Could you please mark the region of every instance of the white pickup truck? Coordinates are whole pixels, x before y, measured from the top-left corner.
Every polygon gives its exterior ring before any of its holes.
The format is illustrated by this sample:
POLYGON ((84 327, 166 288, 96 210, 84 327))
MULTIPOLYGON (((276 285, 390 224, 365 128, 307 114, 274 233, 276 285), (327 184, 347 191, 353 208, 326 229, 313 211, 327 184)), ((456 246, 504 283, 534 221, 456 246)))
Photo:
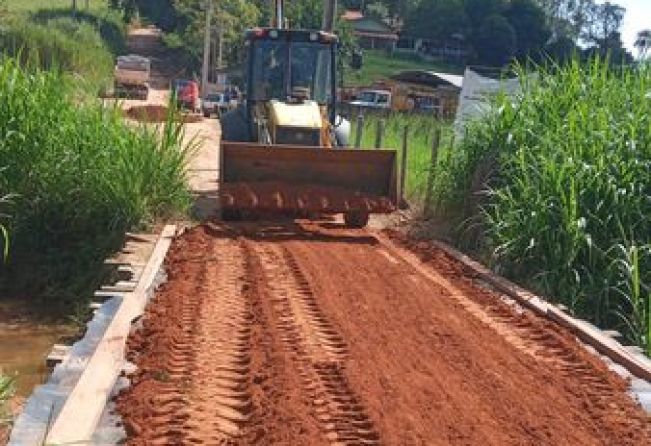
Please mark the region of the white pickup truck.
POLYGON ((151 64, 150 59, 136 55, 130 55, 126 56, 118 56, 114 72, 114 89, 116 97, 131 98, 146 100, 149 92, 149 83, 151 71, 151 64))
POLYGON ((351 101, 350 104, 355 107, 381 109, 387 109, 391 108, 392 98, 392 93, 384 90, 362 90, 355 101, 351 101))

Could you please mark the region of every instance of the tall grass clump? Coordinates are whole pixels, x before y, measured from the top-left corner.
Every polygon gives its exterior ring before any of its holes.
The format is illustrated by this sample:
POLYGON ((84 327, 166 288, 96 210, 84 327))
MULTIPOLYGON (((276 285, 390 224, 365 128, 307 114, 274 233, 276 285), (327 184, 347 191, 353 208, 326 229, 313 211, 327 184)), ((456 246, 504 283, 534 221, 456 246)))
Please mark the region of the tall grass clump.
POLYGON ((2 428, 8 426, 11 422, 12 415, 10 410, 7 406, 9 401, 13 396, 15 391, 14 384, 14 379, 8 376, 2 374, 0 369, 0 441, 5 440, 1 437, 3 436, 2 428))
POLYGON ((648 68, 611 68, 607 61, 595 60, 588 64, 573 63, 563 67, 539 68, 536 76, 523 76, 522 92, 515 102, 505 97, 496 98, 493 111, 488 117, 469 127, 466 136, 441 168, 435 190, 439 213, 464 218, 481 229, 482 240, 497 268, 508 275, 569 306, 574 313, 604 326, 617 328, 651 352, 650 286, 651 282, 651 150, 651 72, 648 68))
MULTIPOLYGON (((386 116, 378 114, 367 114, 364 118, 364 124, 361 147, 369 150, 375 146, 378 124, 380 120, 384 120, 385 128, 383 143, 383 148, 398 150, 400 161, 402 154, 403 137, 405 127, 408 127, 406 195, 409 201, 417 205, 422 205, 427 196, 427 190, 428 178, 432 170, 432 146, 435 130, 440 128, 442 132, 442 139, 437 158, 441 158, 452 136, 451 125, 448 121, 439 120, 430 114, 412 114, 395 112, 386 116)), ((356 139, 356 123, 353 117, 353 133, 351 137, 351 145, 356 139)))
POLYGON ((85 90, 95 93, 111 79, 115 55, 124 51, 126 31, 123 24, 111 16, 99 17, 88 14, 80 14, 73 18, 68 10, 42 10, 30 16, 15 15, 4 18, 0 23, 0 51, 5 55, 19 58, 23 65, 50 70, 58 70, 68 75, 85 90))
POLYGON ((118 110, 95 103, 80 103, 71 99, 71 86, 57 72, 25 71, 16 60, 7 59, 0 64, 0 195, 11 194, 11 201, 0 216, 0 222, 11 234, 12 248, 6 264, 0 268, 0 283, 14 292, 48 298, 67 303, 74 302, 97 276, 88 277, 87 273, 95 273, 110 250, 116 247, 125 231, 170 215, 185 211, 189 203, 185 174, 187 147, 182 146, 181 124, 175 124, 172 116, 162 129, 132 128, 124 123, 118 110))

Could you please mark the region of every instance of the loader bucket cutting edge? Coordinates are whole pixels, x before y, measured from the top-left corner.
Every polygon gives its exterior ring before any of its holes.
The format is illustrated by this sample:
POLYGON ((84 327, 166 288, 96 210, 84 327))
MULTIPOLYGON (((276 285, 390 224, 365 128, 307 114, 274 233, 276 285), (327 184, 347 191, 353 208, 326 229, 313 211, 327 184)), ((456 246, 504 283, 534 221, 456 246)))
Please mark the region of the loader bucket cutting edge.
POLYGON ((222 142, 220 162, 220 195, 222 209, 273 211, 312 211, 328 213, 359 211, 367 213, 388 213, 395 210, 397 198, 396 151, 382 150, 369 151, 292 146, 271 146, 248 143, 222 142))

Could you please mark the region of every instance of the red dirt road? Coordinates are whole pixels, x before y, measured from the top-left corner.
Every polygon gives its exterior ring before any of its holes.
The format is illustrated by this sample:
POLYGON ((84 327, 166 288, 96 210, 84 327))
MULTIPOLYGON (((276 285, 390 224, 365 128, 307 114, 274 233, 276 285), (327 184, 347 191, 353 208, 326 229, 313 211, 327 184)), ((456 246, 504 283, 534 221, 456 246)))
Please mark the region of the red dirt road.
POLYGON ((129 339, 129 357, 140 368, 132 378, 132 387, 117 398, 131 445, 207 444, 276 445, 636 445, 651 444, 651 424, 647 416, 626 394, 626 383, 607 370, 605 366, 557 326, 503 302, 499 296, 480 287, 464 268, 441 252, 423 245, 409 247, 425 262, 426 274, 404 261, 405 249, 380 241, 369 232, 344 230, 331 223, 279 224, 250 223, 228 226, 202 225, 176 240, 167 261, 168 281, 149 306, 140 329, 129 339))

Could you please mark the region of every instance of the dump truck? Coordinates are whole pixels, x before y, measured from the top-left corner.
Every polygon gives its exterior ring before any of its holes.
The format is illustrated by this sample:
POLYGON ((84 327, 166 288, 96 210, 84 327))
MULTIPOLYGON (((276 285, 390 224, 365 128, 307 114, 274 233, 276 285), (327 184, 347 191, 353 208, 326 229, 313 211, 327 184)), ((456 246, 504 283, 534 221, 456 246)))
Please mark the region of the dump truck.
POLYGON ((351 124, 337 113, 337 58, 339 42, 337 36, 328 30, 300 30, 286 28, 283 13, 283 0, 276 0, 274 9, 276 13, 270 27, 251 29, 245 33, 247 60, 245 64, 246 82, 245 102, 222 117, 222 142, 220 156, 220 195, 223 218, 239 218, 248 212, 262 211, 312 213, 343 213, 345 222, 349 227, 364 227, 371 213, 391 213, 397 205, 397 159, 395 150, 357 150, 348 148, 351 124))
POLYGON ((149 84, 151 69, 151 64, 150 59, 136 55, 118 56, 114 71, 114 89, 116 97, 123 98, 147 100, 149 92, 149 84))

